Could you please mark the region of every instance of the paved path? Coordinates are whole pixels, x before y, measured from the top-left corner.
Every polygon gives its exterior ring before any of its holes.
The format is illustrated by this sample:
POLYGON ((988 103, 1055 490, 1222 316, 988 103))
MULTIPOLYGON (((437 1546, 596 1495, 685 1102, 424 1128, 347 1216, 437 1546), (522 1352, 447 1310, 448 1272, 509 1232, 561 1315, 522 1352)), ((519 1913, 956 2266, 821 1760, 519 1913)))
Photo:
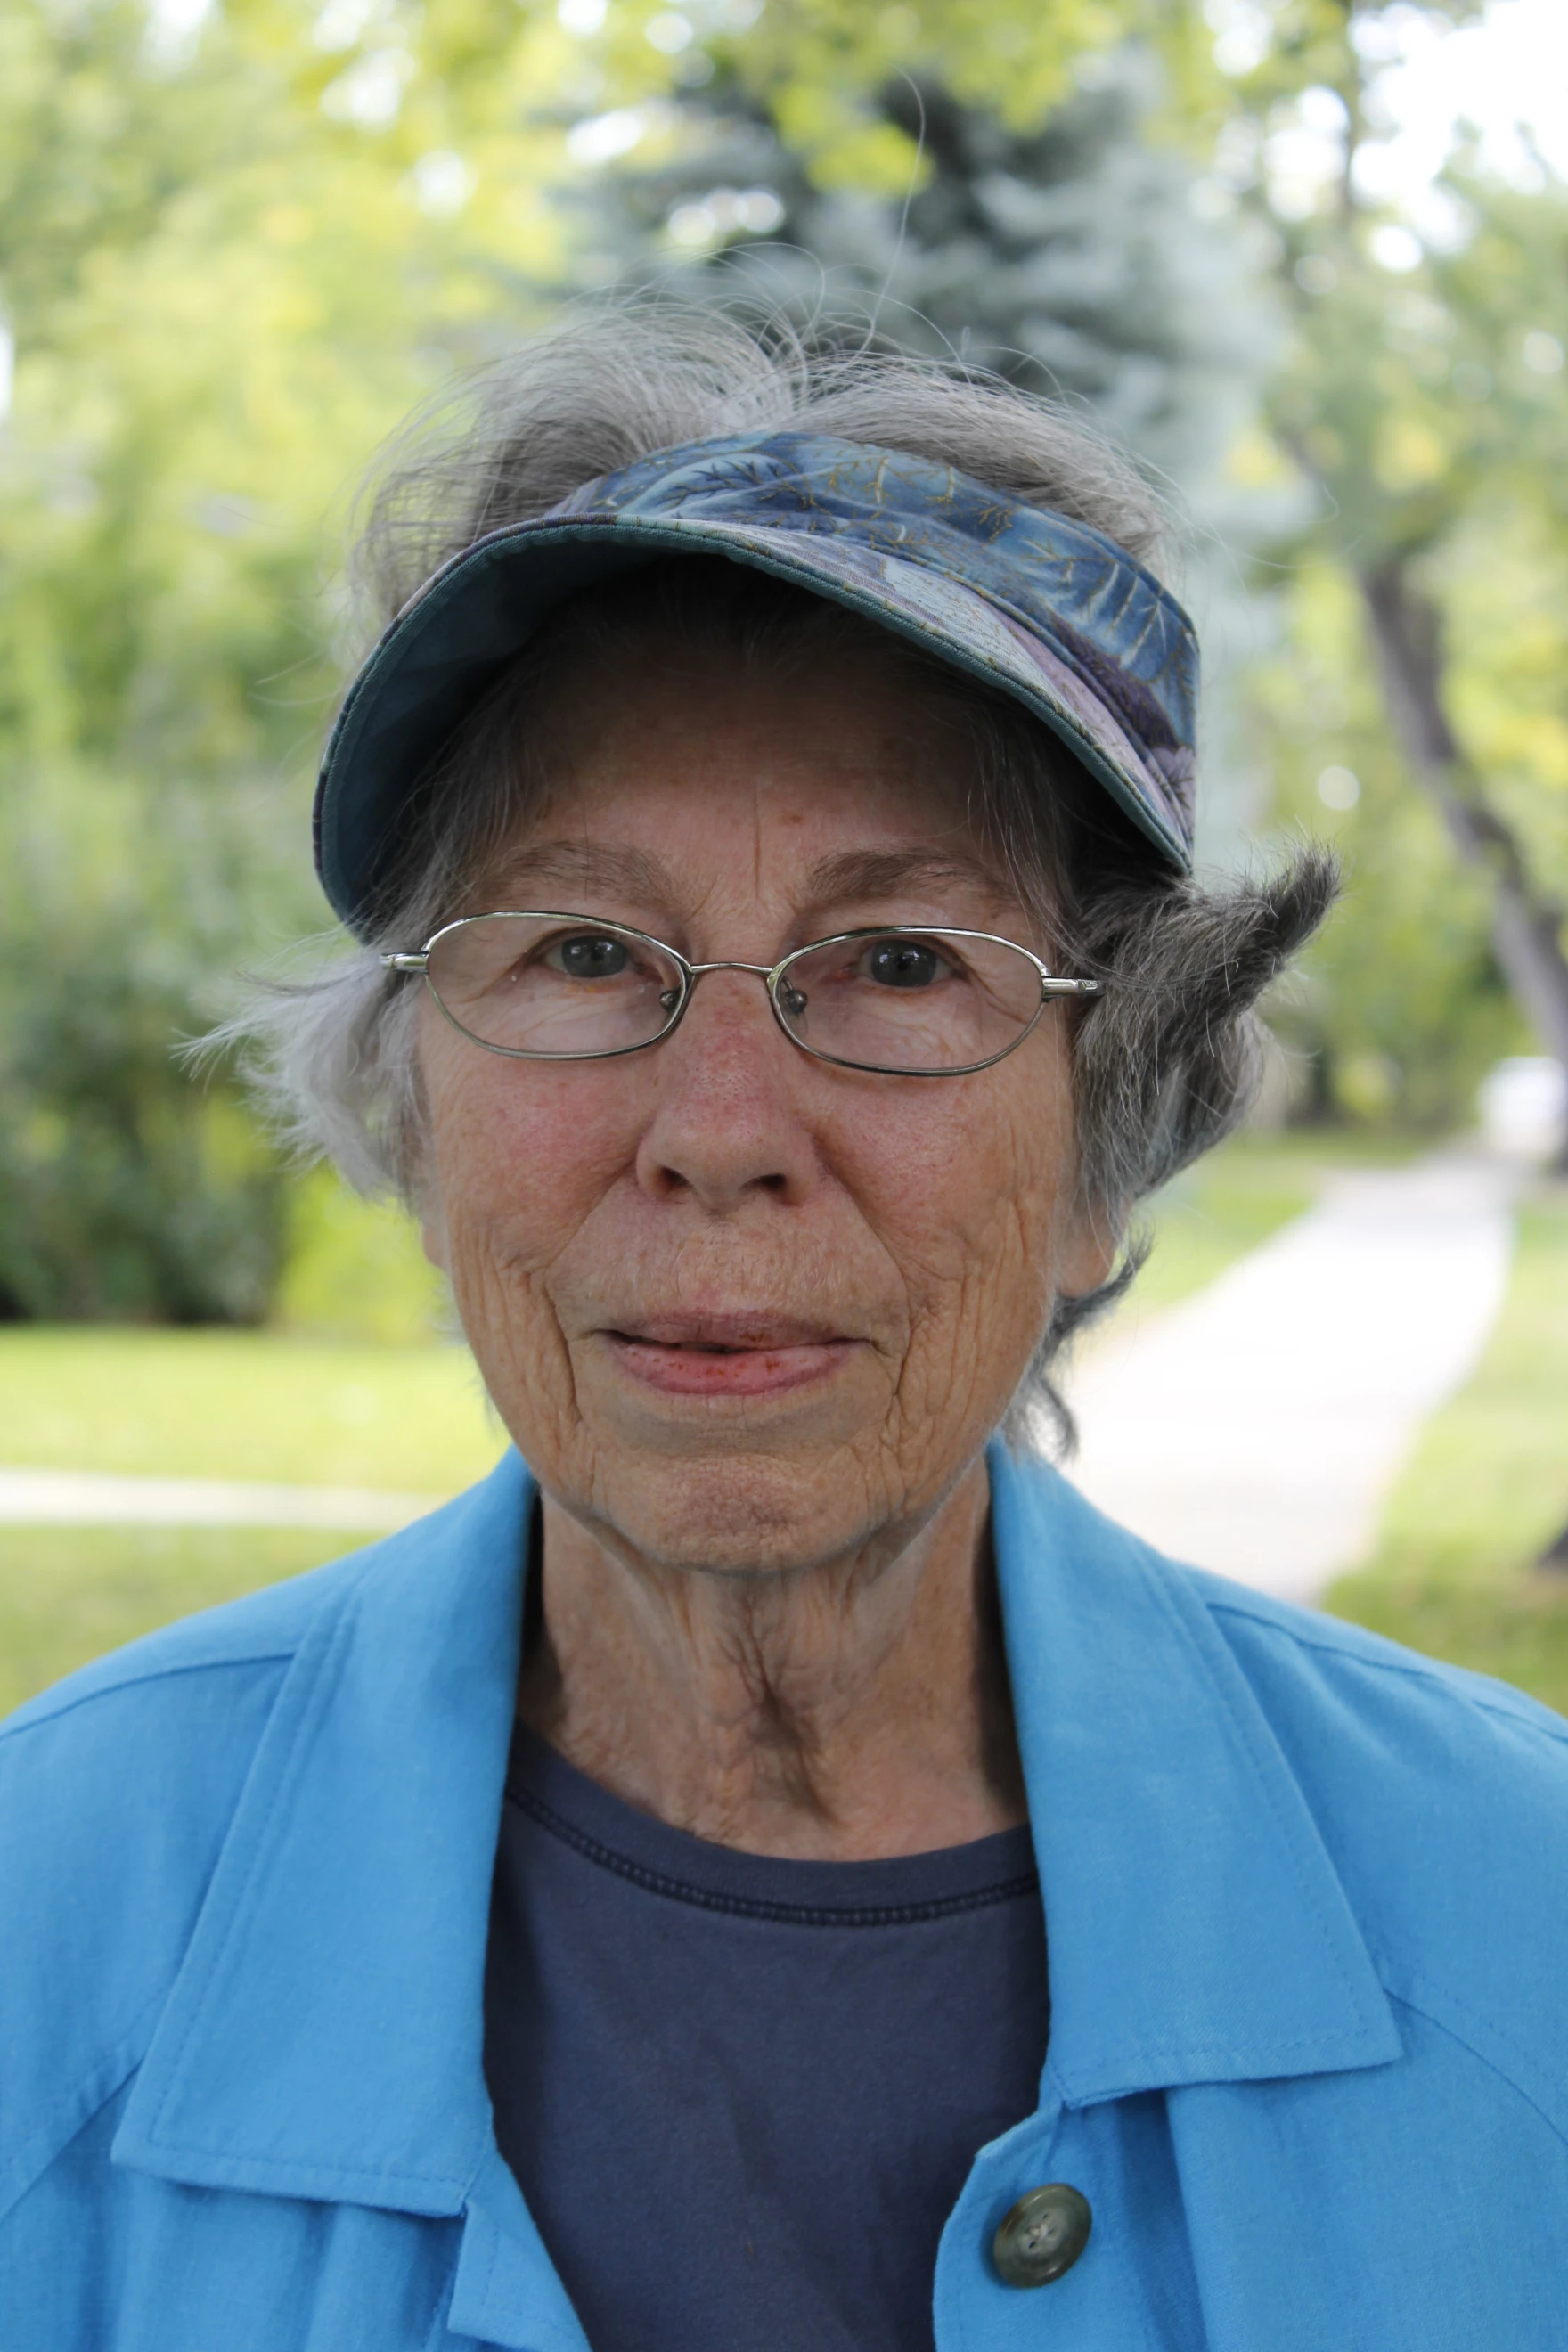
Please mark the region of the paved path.
POLYGON ((371 1534, 402 1527, 435 1507, 444 1497, 355 1489, 303 1487, 27 1469, 0 1469, 0 1523, 29 1525, 89 1525, 237 1526, 319 1528, 371 1534))
POLYGON ((1139 1321, 1134 1291, 1125 1326, 1089 1349, 1067 1384, 1082 1435, 1069 1475, 1097 1504, 1168 1552, 1291 1600, 1306 1601, 1370 1549, 1382 1501, 1425 1419, 1469 1373, 1489 1332, 1506 1287, 1520 1171, 1506 1161, 1452 1153, 1405 1170, 1336 1178, 1320 1203, 1183 1305, 1139 1321))

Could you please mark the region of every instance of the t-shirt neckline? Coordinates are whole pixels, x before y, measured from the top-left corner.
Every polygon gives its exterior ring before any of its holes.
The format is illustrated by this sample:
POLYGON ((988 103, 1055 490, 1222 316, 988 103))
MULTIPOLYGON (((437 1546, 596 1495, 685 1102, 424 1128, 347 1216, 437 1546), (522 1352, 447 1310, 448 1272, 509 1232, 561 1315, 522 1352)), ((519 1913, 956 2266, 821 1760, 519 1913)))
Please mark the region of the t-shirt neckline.
POLYGON ((667 1824, 605 1790, 572 1765, 534 1731, 520 1723, 514 1731, 506 1786, 507 1801, 584 1860, 662 1897, 706 1909, 804 1927, 867 1927, 906 1926, 1037 1895, 1039 1879, 1027 1825, 929 1852, 864 1861, 816 1861, 754 1854, 708 1841, 667 1824))

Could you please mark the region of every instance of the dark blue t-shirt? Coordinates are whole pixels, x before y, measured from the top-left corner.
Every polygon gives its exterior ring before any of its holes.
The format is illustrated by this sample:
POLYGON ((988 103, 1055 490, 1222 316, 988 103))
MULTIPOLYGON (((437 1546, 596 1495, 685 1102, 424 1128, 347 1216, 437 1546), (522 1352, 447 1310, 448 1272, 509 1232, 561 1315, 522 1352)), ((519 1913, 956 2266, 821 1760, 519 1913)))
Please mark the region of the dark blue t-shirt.
POLYGON ((940 2234, 980 2147, 1036 2110, 1047 2023, 1044 1921, 1029 1834, 1023 1829, 921 1855, 862 1863, 806 1863, 741 1853, 671 1829, 602 1791, 530 1733, 517 1736, 498 1851, 486 1992, 486 2064, 500 2144, 596 2352, 931 2352, 933 2269, 940 2234))

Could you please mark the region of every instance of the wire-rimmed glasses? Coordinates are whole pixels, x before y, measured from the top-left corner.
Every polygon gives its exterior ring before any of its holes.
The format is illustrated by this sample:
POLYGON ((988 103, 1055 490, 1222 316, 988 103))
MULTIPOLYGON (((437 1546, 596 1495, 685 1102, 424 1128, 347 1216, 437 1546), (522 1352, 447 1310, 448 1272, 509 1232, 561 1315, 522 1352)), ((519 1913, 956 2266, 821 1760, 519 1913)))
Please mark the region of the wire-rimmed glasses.
POLYGON ((694 963, 663 941, 628 926, 556 909, 475 914, 443 926, 418 952, 389 952, 380 959, 391 971, 423 975, 441 1013, 463 1034, 487 1050, 518 1059, 556 1061, 611 1058, 655 1045, 676 1029, 702 975, 718 970, 748 972, 763 981, 777 1024, 794 1045, 820 1061, 881 1075, 957 1076, 986 1068, 1022 1045, 1052 999, 1098 994, 1099 981, 1057 977, 1033 951, 994 934, 944 927, 875 927, 839 933, 797 948, 772 967, 732 961, 694 963))

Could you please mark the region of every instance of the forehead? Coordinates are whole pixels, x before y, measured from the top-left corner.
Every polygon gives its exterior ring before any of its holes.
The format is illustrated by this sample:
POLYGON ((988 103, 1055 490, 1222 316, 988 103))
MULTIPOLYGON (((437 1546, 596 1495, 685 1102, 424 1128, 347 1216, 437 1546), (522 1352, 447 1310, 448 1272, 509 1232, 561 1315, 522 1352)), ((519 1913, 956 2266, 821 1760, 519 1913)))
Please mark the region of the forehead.
POLYGON ((732 657, 649 643, 631 661, 565 681, 543 714, 534 751, 541 789, 490 868, 488 882, 601 885, 645 902, 649 889, 697 899, 729 887, 823 903, 913 887, 962 887, 1015 898, 984 824, 973 740, 957 711, 944 712, 913 691, 897 664, 853 654, 827 657, 805 671, 759 671, 732 657))

